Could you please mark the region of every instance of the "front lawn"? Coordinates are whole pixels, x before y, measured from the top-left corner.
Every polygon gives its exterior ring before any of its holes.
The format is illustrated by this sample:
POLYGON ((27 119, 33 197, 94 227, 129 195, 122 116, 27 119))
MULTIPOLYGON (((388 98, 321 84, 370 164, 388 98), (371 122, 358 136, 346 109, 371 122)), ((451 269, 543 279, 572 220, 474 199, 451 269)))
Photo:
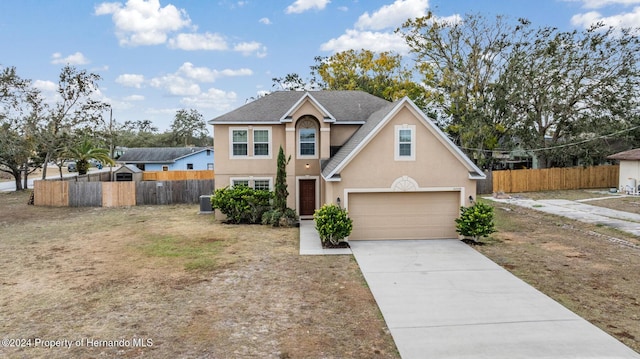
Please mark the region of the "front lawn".
POLYGON ((0 348, 1 357, 58 358, 81 357, 123 357, 300 358, 399 358, 394 343, 354 259, 350 256, 299 256, 298 228, 283 229, 257 225, 238 226, 215 223, 212 216, 198 215, 197 205, 145 206, 126 208, 50 208, 27 206, 28 193, 0 193, 0 332, 7 338, 40 340, 40 347, 0 348), (71 348, 42 348, 44 340, 75 341, 71 348), (87 343, 93 340, 101 345, 89 347, 87 343))

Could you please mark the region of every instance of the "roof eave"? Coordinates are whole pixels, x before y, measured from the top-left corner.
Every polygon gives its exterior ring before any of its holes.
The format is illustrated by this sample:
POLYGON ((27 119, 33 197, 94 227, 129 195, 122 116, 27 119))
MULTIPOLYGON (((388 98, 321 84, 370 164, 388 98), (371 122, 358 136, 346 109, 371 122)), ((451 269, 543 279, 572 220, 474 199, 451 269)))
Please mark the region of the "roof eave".
POLYGON ((266 124, 281 124, 281 121, 250 121, 246 120, 240 121, 215 121, 211 120, 213 121, 209 121, 209 124, 214 125, 247 125, 266 124))

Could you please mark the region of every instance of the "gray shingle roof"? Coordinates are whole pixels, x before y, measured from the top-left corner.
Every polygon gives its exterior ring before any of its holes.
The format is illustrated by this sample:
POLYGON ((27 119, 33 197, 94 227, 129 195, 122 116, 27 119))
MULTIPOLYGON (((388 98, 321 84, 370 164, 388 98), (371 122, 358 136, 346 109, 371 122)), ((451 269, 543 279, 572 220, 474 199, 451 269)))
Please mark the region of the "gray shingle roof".
POLYGON ((608 159, 623 160, 640 160, 640 148, 636 149, 634 149, 617 153, 609 156, 607 157, 608 159))
POLYGON ((322 170, 323 177, 327 178, 336 167, 349 156, 352 152, 373 130, 387 115, 397 104, 400 100, 393 103, 387 102, 386 106, 373 113, 369 118, 349 139, 331 159, 327 162, 322 170))
POLYGON ((308 94, 327 110, 337 123, 344 122, 365 122, 372 113, 389 104, 386 100, 361 91, 278 91, 267 95, 209 121, 210 124, 223 123, 256 123, 267 122, 278 123, 302 97, 308 94))
POLYGON ((153 148, 129 148, 122 156, 118 158, 117 162, 124 163, 174 163, 177 159, 203 151, 207 149, 206 147, 155 147, 153 148))

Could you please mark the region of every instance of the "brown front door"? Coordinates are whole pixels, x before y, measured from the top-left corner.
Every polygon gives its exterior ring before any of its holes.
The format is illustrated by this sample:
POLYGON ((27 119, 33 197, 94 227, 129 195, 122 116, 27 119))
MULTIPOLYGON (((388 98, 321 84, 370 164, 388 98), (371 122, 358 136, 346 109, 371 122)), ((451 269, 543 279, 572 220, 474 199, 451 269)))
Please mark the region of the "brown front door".
POLYGON ((300 192, 299 197, 299 209, 300 215, 313 215, 314 213, 316 200, 315 196, 315 192, 316 180, 315 179, 311 180, 299 180, 299 188, 300 192))

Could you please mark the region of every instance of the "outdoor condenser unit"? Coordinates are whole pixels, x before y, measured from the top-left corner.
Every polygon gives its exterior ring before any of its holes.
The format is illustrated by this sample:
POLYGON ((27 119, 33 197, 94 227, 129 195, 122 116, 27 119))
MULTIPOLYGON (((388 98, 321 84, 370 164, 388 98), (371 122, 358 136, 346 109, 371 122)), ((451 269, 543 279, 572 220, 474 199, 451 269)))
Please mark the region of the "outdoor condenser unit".
POLYGON ((200 214, 213 214, 213 210, 211 202, 211 196, 209 195, 202 195, 199 197, 200 207, 200 214))

